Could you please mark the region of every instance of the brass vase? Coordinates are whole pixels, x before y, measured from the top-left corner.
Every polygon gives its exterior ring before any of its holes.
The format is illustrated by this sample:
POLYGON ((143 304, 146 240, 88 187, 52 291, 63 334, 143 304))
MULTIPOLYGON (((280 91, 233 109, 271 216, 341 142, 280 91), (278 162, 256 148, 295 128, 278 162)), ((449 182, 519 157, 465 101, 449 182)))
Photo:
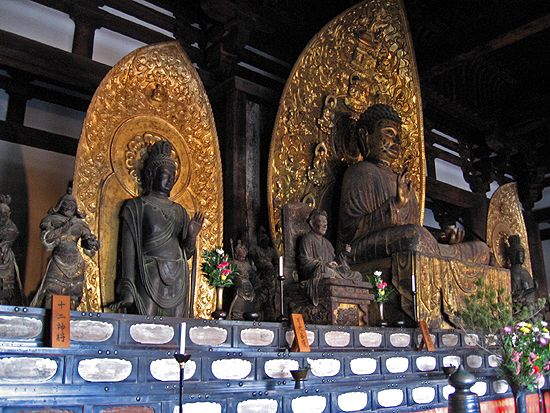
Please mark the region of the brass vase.
POLYGON ((216 309, 212 314, 212 318, 217 319, 224 319, 227 317, 227 313, 223 310, 223 301, 224 287, 222 286, 217 286, 216 289, 216 309))

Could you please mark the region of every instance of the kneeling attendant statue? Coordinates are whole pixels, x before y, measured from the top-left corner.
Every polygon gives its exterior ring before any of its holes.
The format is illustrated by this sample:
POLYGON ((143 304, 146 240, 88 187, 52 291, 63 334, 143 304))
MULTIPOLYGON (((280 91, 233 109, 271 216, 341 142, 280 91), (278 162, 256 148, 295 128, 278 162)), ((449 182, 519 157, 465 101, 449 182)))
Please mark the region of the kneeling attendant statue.
POLYGON ((191 293, 192 289, 187 262, 195 253, 197 236, 202 227, 204 216, 196 212, 191 219, 183 207, 169 199, 176 178, 176 163, 172 155, 172 144, 162 139, 151 146, 142 171, 143 195, 125 202, 121 211, 121 222, 118 258, 119 268, 117 291, 118 300, 109 307, 114 310, 125 308, 134 313, 153 316, 193 317, 191 293))

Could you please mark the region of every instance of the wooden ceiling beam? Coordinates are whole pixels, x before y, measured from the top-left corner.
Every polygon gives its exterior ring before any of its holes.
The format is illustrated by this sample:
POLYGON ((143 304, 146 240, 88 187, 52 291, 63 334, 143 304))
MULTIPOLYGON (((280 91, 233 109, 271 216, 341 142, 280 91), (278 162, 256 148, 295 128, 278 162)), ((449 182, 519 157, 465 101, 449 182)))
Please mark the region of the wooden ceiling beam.
POLYGON ((41 130, 21 125, 14 122, 6 121, 0 121, 0 139, 5 141, 37 148, 44 150, 51 151, 68 155, 75 156, 78 144, 78 140, 70 137, 41 130))
POLYGON ((15 69, 26 73, 34 77, 74 90, 81 91, 88 94, 93 93, 110 68, 109 66, 92 60, 88 58, 64 51, 12 33, 0 30, 0 66, 9 69, 15 69))
POLYGON ((430 177, 426 177, 426 196, 434 200, 443 201, 461 208, 472 208, 479 203, 476 201, 481 197, 487 198, 482 194, 476 194, 436 180, 430 177))
POLYGON ((429 78, 439 75, 465 63, 465 62, 482 57, 492 52, 516 43, 530 36, 550 28, 550 13, 501 35, 466 52, 458 55, 442 63, 435 65, 426 72, 426 77, 429 78))
POLYGON ((0 75, 0 88, 5 89, 9 94, 13 91, 28 96, 31 100, 33 98, 47 102, 71 108, 76 110, 85 112, 90 104, 91 97, 80 96, 76 96, 68 91, 65 93, 60 90, 56 90, 46 87, 18 81, 15 79, 0 75))

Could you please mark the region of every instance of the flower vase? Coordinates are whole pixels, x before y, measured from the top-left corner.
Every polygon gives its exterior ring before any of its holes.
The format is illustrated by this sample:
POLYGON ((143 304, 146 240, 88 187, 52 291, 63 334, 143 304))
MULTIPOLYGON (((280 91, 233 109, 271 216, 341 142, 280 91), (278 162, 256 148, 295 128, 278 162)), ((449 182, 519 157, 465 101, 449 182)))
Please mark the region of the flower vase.
POLYGON ((521 388, 513 389, 514 398, 515 402, 515 412, 518 413, 527 413, 527 409, 526 400, 527 389, 524 387, 519 387, 521 388))
POLYGON ((379 302, 378 304, 379 308, 380 322, 380 326, 384 327, 387 326, 387 323, 384 318, 384 304, 383 302, 379 302))
POLYGON ((223 286, 219 286, 217 287, 216 288, 216 310, 212 313, 212 317, 215 319, 224 319, 227 317, 227 313, 223 310, 223 298, 224 288, 223 286))

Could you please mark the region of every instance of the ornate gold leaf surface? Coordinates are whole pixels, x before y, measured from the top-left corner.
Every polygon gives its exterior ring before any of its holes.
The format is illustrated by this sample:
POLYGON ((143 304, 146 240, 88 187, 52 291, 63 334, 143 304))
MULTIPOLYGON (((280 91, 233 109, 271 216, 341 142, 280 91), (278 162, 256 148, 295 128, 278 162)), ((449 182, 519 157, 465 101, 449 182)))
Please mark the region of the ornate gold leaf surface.
POLYGON ((289 202, 300 201, 316 206, 332 204, 327 200, 338 186, 344 166, 360 160, 352 134, 354 121, 369 106, 376 103, 391 104, 403 118, 403 152, 394 167, 399 170, 407 163, 422 211, 419 224, 422 224, 425 187, 425 167, 421 107, 418 78, 412 44, 402 4, 397 0, 374 0, 364 2, 348 10, 327 24, 310 42, 297 61, 286 84, 280 103, 271 143, 268 176, 268 204, 271 232, 277 248, 282 253, 281 208, 289 202))
MULTIPOLYGON (((132 52, 115 65, 103 80, 96 92, 88 110, 78 148, 74 179, 74 192, 80 208, 86 213, 86 220, 94 232, 98 234, 101 245, 100 253, 86 262, 87 296, 91 310, 98 311, 115 299, 114 290, 118 236, 118 214, 123 201, 140 194, 140 183, 136 171, 140 169, 146 148, 156 140, 165 139, 172 143, 178 164, 177 179, 170 198, 183 205, 191 216, 197 209, 205 213, 205 221, 197 243, 197 251, 222 244, 223 226, 223 203, 221 161, 212 111, 202 83, 191 62, 176 41, 144 47, 132 52)), ((195 317, 208 318, 214 307, 214 291, 198 271, 195 293, 195 317)))
POLYGON ((507 250, 509 246, 508 236, 512 235, 519 235, 523 246, 525 250, 525 257, 524 266, 532 275, 531 263, 529 251, 527 233, 519 199, 517 192, 517 184, 513 182, 501 186, 497 189, 490 200, 487 221, 487 242, 495 256, 498 267, 510 268, 510 264, 507 256, 507 250))
POLYGON ((414 267, 418 288, 416 298, 416 316, 418 320, 425 320, 432 328, 451 328, 445 319, 449 319, 454 322, 464 307, 466 298, 474 295, 478 289, 476 282, 479 278, 485 277, 485 285, 492 287, 497 291, 502 290, 502 298, 510 296, 511 286, 510 272, 506 269, 480 265, 475 265, 460 261, 428 256, 421 254, 414 254, 414 267))

